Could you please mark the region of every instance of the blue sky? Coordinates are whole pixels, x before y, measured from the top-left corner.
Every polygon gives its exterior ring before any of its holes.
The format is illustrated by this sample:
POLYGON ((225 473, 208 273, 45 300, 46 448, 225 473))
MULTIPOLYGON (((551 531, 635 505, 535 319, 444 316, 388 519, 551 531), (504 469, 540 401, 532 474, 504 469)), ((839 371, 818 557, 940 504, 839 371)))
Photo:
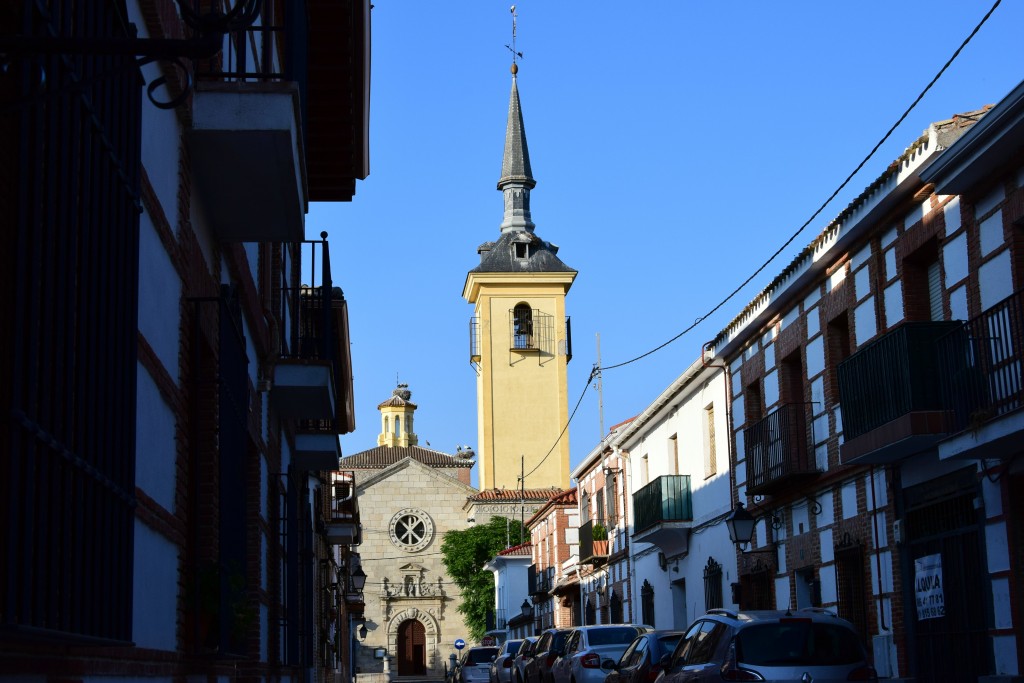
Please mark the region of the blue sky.
MULTIPOLYGON (((560 246, 559 257, 579 273, 566 301, 572 320, 574 356, 569 366, 570 411, 585 389, 600 338, 602 365, 620 364, 670 340, 734 289, 808 219, 905 111, 994 3, 941 0, 758 3, 655 0, 627 3, 522 0, 517 5, 520 94, 536 186, 531 197, 537 235, 560 246)), ((409 384, 418 407, 416 432, 434 448, 452 453, 458 444, 477 446, 475 376, 468 362, 468 322, 473 308, 460 297, 466 273, 479 262, 475 247, 498 236, 503 199, 497 190, 510 86, 511 3, 488 0, 451 0, 436 3, 376 0, 372 18, 370 174, 350 204, 314 204, 307 217, 307 236, 330 232, 333 276, 349 300, 358 431, 341 439, 346 455, 375 446, 380 423, 376 405, 389 396, 397 380, 409 384)), ((699 355, 702 342, 712 338, 834 217, 931 123, 997 101, 1024 78, 1024 0, 1004 0, 943 76, 851 183, 765 272, 692 332, 643 360, 603 374, 604 428, 639 413, 699 355)), ((597 392, 589 389, 569 430, 573 466, 593 448, 600 436, 597 392)))

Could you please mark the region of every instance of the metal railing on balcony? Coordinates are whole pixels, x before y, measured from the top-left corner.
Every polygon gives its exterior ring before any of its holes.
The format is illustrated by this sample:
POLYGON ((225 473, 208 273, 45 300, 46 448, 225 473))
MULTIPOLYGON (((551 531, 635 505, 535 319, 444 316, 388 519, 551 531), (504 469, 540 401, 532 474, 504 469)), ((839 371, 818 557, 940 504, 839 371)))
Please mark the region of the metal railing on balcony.
POLYGON ((878 339, 866 345, 841 363, 837 367, 845 441, 849 441, 910 412, 943 410, 945 406, 941 390, 937 345, 936 340, 961 325, 955 322, 907 322, 895 328, 878 339))
POLYGON ((331 474, 332 491, 331 502, 331 521, 343 521, 356 520, 358 510, 357 506, 355 472, 350 470, 336 471, 331 474))
POLYGON ((470 317, 469 327, 470 363, 478 367, 481 360, 481 331, 480 320, 478 316, 470 317))
POLYGON ((579 560, 581 564, 598 564, 607 559, 609 552, 608 533, 604 524, 600 521, 589 520, 579 527, 579 560))
POLYGON ((309 30, 307 18, 308 12, 305 0, 290 0, 275 6, 267 4, 238 2, 226 13, 218 10, 219 0, 193 0, 190 9, 187 3, 181 3, 186 14, 190 11, 205 19, 215 14, 219 15, 228 33, 224 33, 222 50, 212 59, 198 61, 193 65, 195 80, 263 81, 290 80, 304 84, 307 64, 306 47, 309 30))
POLYGON ((752 494, 771 493, 777 486, 783 486, 793 478, 818 474, 814 457, 814 446, 813 419, 810 413, 813 404, 807 403, 784 404, 758 422, 744 430, 744 438, 747 469, 747 491, 752 494))
POLYGON ((990 419, 1017 409, 1024 405, 1024 385, 1022 381, 1022 362, 1024 358, 1024 290, 1019 290, 980 315, 947 333, 938 340, 943 404, 950 409, 951 431, 975 430, 990 419))
POLYGON ((347 334, 343 314, 344 298, 340 289, 332 285, 330 257, 326 233, 321 233, 322 240, 302 242, 298 247, 302 252, 292 264, 293 269, 302 264, 311 277, 311 283, 294 286, 295 275, 287 269, 282 269, 275 323, 279 334, 278 344, 281 359, 292 361, 323 361, 331 367, 336 397, 336 411, 333 419, 301 420, 298 426, 301 430, 337 433, 344 433, 347 429, 348 378, 350 374, 349 359, 344 350, 344 338, 347 334))
POLYGON ((687 522, 693 519, 690 475, 664 475, 657 478, 633 494, 634 514, 634 532, 637 533, 661 523, 670 522, 687 522))

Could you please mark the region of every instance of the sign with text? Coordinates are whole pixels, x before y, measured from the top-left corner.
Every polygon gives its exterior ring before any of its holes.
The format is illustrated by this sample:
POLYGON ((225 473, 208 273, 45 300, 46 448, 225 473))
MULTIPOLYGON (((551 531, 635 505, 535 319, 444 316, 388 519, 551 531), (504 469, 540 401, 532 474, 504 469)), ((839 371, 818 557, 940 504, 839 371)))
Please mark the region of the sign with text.
POLYGON ((914 586, 918 620, 945 617, 941 554, 935 554, 919 558, 914 560, 915 570, 914 586))

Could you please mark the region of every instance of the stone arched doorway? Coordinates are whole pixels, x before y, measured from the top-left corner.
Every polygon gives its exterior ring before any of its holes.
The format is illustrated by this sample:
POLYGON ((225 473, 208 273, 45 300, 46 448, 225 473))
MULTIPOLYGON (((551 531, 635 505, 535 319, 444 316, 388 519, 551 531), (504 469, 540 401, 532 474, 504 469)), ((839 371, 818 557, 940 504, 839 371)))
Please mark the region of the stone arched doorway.
POLYGON ((426 634, 424 626, 421 622, 414 618, 403 621, 399 626, 397 632, 396 652, 398 676, 418 676, 426 674, 426 634))

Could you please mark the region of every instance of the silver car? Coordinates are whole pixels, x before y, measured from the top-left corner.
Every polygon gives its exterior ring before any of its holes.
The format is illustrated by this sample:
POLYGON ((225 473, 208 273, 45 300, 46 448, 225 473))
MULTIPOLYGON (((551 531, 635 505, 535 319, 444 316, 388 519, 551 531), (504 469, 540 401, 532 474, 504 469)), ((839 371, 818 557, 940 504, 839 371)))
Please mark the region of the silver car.
POLYGON ((499 648, 497 655, 490 665, 490 683, 511 683, 511 676, 513 661, 519 649, 523 642, 522 640, 506 640, 499 648))
POLYGON ((642 627, 627 625, 595 625, 577 627, 571 632, 551 669, 553 683, 603 683, 610 670, 637 636, 646 630, 642 627))
POLYGON ((519 648, 513 661, 512 666, 511 683, 525 683, 525 671, 527 663, 533 658, 534 650, 538 640, 536 637, 527 637, 519 648))
POLYGON ((751 681, 835 683, 842 681, 877 681, 877 673, 868 663, 864 647, 853 625, 826 610, 816 609, 796 611, 757 611, 737 612, 715 608, 692 624, 671 655, 665 655, 662 660, 663 670, 655 683, 700 683, 712 681, 751 681))
POLYGON ((463 654, 459 662, 456 677, 457 683, 489 683, 489 668, 492 661, 498 651, 498 647, 481 646, 467 649, 463 654))

